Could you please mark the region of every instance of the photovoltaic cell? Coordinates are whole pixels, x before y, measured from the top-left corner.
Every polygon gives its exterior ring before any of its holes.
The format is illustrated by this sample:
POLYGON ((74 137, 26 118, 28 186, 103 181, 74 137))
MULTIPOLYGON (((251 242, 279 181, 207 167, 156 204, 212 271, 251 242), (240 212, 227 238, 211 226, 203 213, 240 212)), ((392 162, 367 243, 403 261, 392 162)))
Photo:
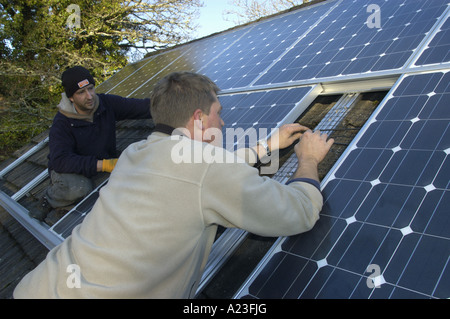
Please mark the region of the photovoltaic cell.
POLYGON ((252 141, 244 139, 249 136, 249 129, 251 129, 259 135, 259 131, 266 134, 259 138, 265 138, 270 132, 281 124, 288 114, 294 111, 297 105, 313 90, 312 86, 274 90, 268 90, 245 93, 241 93, 218 96, 222 106, 222 118, 225 123, 223 130, 223 136, 227 137, 227 130, 232 130, 236 133, 233 141, 224 140, 224 147, 229 150, 234 150, 242 147, 255 146, 248 143, 252 141))
POLYGON ((450 44, 448 39, 450 39, 450 20, 447 14, 446 22, 441 26, 439 30, 428 45, 418 60, 414 65, 424 65, 441 63, 450 62, 450 44))
POLYGON ((381 105, 347 154, 323 185, 324 205, 320 219, 314 228, 306 233, 281 239, 259 270, 249 280, 239 293, 238 297, 274 298, 450 298, 450 218, 448 211, 450 200, 449 162, 450 144, 450 110, 443 101, 448 101, 450 72, 436 72, 404 76, 381 105))
MULTIPOLYGON (((404 76, 323 187, 325 201, 320 220, 311 232, 282 239, 259 271, 252 277, 239 296, 262 298, 450 298, 449 241, 449 203, 450 150, 449 121, 450 73, 437 72, 404 76), (369 288, 372 279, 382 288, 369 288)), ((129 97, 148 98, 155 83, 164 76, 175 71, 192 71, 208 75, 223 91, 232 90, 218 96, 223 107, 222 116, 226 125, 224 129, 243 129, 232 142, 225 140, 225 147, 230 150, 249 145, 246 133, 251 129, 264 129, 268 132, 291 117, 298 118, 299 107, 312 93, 315 86, 285 88, 292 81, 321 79, 320 82, 337 81, 343 76, 357 74, 371 76, 380 71, 400 70, 418 53, 415 67, 448 62, 448 16, 448 0, 332 0, 322 2, 202 39, 159 53, 126 67, 98 87, 98 91, 129 97), (381 27, 370 27, 367 23, 372 13, 366 10, 372 4, 379 5, 381 27), (436 33, 428 38, 437 21, 441 22, 436 33), (423 52, 416 50, 426 42, 423 52), (263 88, 257 85, 272 85, 263 88)), ((96 190, 50 230, 63 238, 67 237, 75 226, 83 220, 99 195, 96 190)))
POLYGON ((272 64, 310 28, 316 23, 318 19, 330 9, 336 2, 331 1, 294 12, 263 21, 260 23, 247 27, 247 32, 209 64, 198 71, 206 75, 216 82, 221 89, 227 89, 245 87, 251 83, 267 68, 272 64))
MULTIPOLYGON (((155 83, 162 77, 174 71, 192 71, 207 75, 223 90, 235 89, 255 85, 274 84, 300 80, 387 70, 402 68, 448 5, 446 0, 438 0, 428 3, 419 0, 357 1, 346 0, 338 1, 333 0, 320 3, 295 11, 291 12, 190 43, 181 47, 166 51, 125 68, 103 84, 100 89, 109 93, 138 98, 148 97, 155 83), (367 21, 371 13, 366 11, 369 4, 379 4, 381 15, 381 28, 368 28, 367 21)), ((434 43, 445 37, 448 24, 444 24, 442 31, 430 45, 430 51, 439 48, 440 55, 446 48, 434 43)))
POLYGON ((114 94, 126 97, 143 98, 149 97, 151 91, 147 89, 146 84, 157 76, 169 65, 177 61, 183 53, 180 49, 174 49, 157 55, 148 59, 146 63, 135 72, 132 76, 128 77, 117 86, 107 92, 110 94, 114 94), (140 95, 135 93, 140 90, 140 95))
POLYGON ((344 0, 335 8, 314 28, 258 80, 254 85, 260 85, 327 77, 390 70, 403 67, 434 24, 447 8, 447 0, 442 0, 427 2, 416 0, 400 1, 396 0, 380 1, 367 0, 363 1, 356 1, 344 0), (372 11, 367 12, 368 5, 378 5, 380 9, 380 27, 370 27, 367 22, 371 17, 372 11))
POLYGON ((101 83, 100 85, 96 86, 96 93, 107 93, 111 92, 114 88, 118 86, 128 78, 132 76, 141 68, 147 63, 148 63, 150 59, 144 59, 138 62, 129 64, 109 78, 108 80, 101 83))

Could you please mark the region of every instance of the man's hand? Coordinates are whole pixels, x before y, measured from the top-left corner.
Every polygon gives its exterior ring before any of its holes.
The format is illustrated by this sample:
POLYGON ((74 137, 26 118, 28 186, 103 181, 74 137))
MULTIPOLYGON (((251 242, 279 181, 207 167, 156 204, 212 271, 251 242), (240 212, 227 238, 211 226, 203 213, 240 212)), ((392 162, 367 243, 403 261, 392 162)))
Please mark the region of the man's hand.
MULTIPOLYGON (((101 171, 103 172, 107 172, 111 173, 115 166, 118 160, 119 159, 105 159, 101 161, 98 162, 101 163, 101 171)), ((99 164, 98 167, 99 169, 99 164)))
MULTIPOLYGON (((290 146, 302 136, 303 132, 307 131, 308 128, 297 123, 291 124, 286 124, 275 130, 275 131, 267 141, 270 152, 274 152, 280 149, 286 148, 290 146)), ((267 155, 265 149, 259 145, 257 145, 253 148, 258 155, 260 159, 267 155)))
POLYGON ((310 160, 314 160, 318 164, 324 159, 331 147, 335 140, 331 139, 327 140, 328 138, 327 134, 317 131, 313 133, 313 132, 309 130, 304 133, 302 138, 298 144, 294 148, 299 161, 310 160))
POLYGON ((282 126, 274 132, 268 141, 268 145, 271 151, 273 152, 277 150, 286 148, 290 146, 302 136, 305 131, 310 129, 297 123, 291 124, 286 124, 282 126))
POLYGON ((297 178, 309 178, 319 181, 317 166, 324 159, 334 142, 334 139, 328 139, 328 135, 317 131, 313 133, 312 131, 308 130, 303 135, 299 143, 293 147, 298 158, 298 168, 292 179, 297 178))

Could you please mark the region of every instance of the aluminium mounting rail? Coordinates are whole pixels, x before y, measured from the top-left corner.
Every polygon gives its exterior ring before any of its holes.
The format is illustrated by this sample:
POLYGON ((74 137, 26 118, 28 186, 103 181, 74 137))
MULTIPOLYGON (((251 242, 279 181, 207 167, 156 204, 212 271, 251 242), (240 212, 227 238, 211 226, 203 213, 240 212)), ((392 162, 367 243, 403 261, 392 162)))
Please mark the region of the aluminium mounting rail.
POLYGON ((16 160, 1 171, 0 172, 0 178, 1 178, 21 164, 28 158, 32 155, 46 146, 49 140, 49 138, 48 137, 43 140, 30 149, 16 160))
POLYGON ((46 224, 40 222, 33 218, 28 215, 29 211, 13 199, 7 195, 2 191, 0 191, 0 205, 8 211, 12 217, 13 217, 26 229, 46 247, 49 249, 53 248, 61 242, 60 239, 50 232, 48 230, 46 224))

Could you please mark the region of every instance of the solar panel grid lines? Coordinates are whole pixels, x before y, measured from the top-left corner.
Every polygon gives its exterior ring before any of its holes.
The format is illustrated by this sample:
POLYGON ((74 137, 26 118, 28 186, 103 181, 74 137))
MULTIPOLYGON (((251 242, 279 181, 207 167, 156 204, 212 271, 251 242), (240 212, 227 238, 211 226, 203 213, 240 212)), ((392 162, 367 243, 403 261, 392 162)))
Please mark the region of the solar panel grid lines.
POLYGON ((151 60, 151 58, 147 58, 134 63, 129 64, 125 66, 125 67, 105 81, 96 86, 96 93, 109 93, 115 88, 119 86, 137 72, 141 68, 147 63, 151 60))
MULTIPOLYGON (((325 6, 322 8, 318 8, 312 13, 318 17, 314 24, 310 25, 304 32, 294 36, 298 37, 294 42, 279 55, 278 58, 274 59, 270 65, 268 65, 266 69, 259 73, 257 77, 248 85, 253 86, 260 78, 262 76, 274 65, 279 61, 287 54, 288 54, 294 46, 306 36, 312 30, 326 17, 328 16, 328 13, 332 11, 336 6, 340 4, 342 0, 336 1, 333 5, 333 2, 330 2, 329 6, 325 6)), ((292 33, 297 33, 297 29, 292 31, 292 33)), ((298 29, 302 29, 301 25, 298 29)))
POLYGON ((393 6, 391 2, 377 1, 356 2, 340 0, 323 2, 309 7, 265 20, 253 25, 249 25, 193 42, 151 57, 144 69, 134 70, 127 66, 120 75, 116 75, 100 85, 99 90, 130 97, 147 97, 153 84, 161 77, 173 71, 187 70, 202 73, 212 78, 224 90, 278 83, 292 82, 338 75, 347 75, 377 71, 367 69, 367 65, 375 65, 376 58, 382 70, 396 69, 392 64, 404 60, 392 54, 404 54, 405 59, 410 57, 424 34, 436 20, 420 21, 429 16, 439 16, 443 7, 443 0, 435 1, 425 7, 420 1, 408 1, 406 5, 393 6), (381 29, 368 28, 366 20, 368 16, 366 9, 369 3, 379 3, 383 14, 384 22, 381 29), (303 76, 285 76, 293 72, 303 74, 303 76), (341 67, 345 67, 346 72, 334 72, 341 67), (172 56, 178 51, 180 56, 172 56), (129 75, 125 80, 119 78, 129 75), (261 76, 267 80, 260 81, 261 76), (352 19, 347 18, 352 13, 352 19))
POLYGON ((159 79, 173 72, 188 71, 202 73, 201 69, 214 62, 214 61, 224 50, 235 42, 244 34, 254 26, 250 26, 250 27, 235 31, 231 33, 225 33, 220 35, 191 43, 186 46, 180 47, 181 54, 180 57, 175 59, 171 62, 163 63, 172 59, 166 57, 171 51, 164 53, 161 56, 163 69, 162 67, 161 71, 157 64, 155 69, 150 69, 146 71, 149 78, 147 82, 133 92, 130 96, 138 98, 148 97, 153 87, 159 79))
POLYGON ((179 62, 182 58, 185 52, 178 48, 166 52, 155 56, 142 68, 137 71, 132 78, 129 87, 123 84, 120 86, 122 90, 115 94, 136 98, 146 98, 150 96, 152 85, 162 76, 161 74, 171 65, 179 62))
POLYGON ((312 79, 319 79, 327 77, 369 73, 400 69, 404 67, 408 60, 426 36, 427 33, 446 8, 446 3, 442 1, 433 2, 428 8, 424 2, 410 1, 401 5, 396 5, 391 1, 368 1, 344 1, 329 14, 282 58, 259 79, 254 85, 260 85, 312 79), (369 28, 366 20, 370 17, 365 8, 370 4, 378 4, 383 18, 381 28, 369 28))
POLYGON ((249 144, 256 143, 258 139, 268 137, 272 130, 287 122, 292 117, 296 117, 303 111, 298 109, 301 106, 306 107, 311 99, 314 99, 321 90, 320 86, 307 86, 282 89, 254 91, 237 93, 224 95, 219 95, 219 99, 223 108, 222 113, 222 118, 225 124, 223 129, 224 143, 224 147, 228 150, 235 150, 242 147, 254 146, 249 144), (254 141, 249 140, 255 135, 254 141))
POLYGON ((450 112, 439 101, 449 93, 448 71, 405 75, 397 83, 356 140, 354 146, 335 168, 330 180, 322 184, 325 201, 320 220, 311 232, 282 239, 265 262, 240 291, 253 297, 262 298, 448 298, 450 294, 450 271, 449 267, 450 243, 448 208, 450 202, 448 156, 450 152, 450 112), (393 123, 391 130, 373 129, 382 123, 393 123))
POLYGON ((224 50, 254 26, 223 33, 219 35, 185 44, 179 47, 154 55, 125 67, 124 70, 110 78, 99 86, 99 92, 104 91, 111 94, 116 94, 129 97, 142 98, 148 97, 154 84, 162 77, 172 72, 181 71, 189 71, 201 73, 201 69, 214 61, 224 50))
POLYGON ((450 62, 450 47, 447 40, 450 36, 450 4, 449 2, 446 14, 443 15, 442 23, 438 27, 439 29, 433 35, 433 36, 429 42, 424 48, 422 54, 414 61, 413 66, 420 66, 432 64, 440 64, 450 62))
POLYGON ((321 3, 304 9, 278 16, 262 21, 216 58, 215 62, 200 70, 204 74, 208 76, 219 85, 219 88, 226 89, 246 87, 270 65, 301 36, 306 31, 316 22, 315 17, 319 18, 329 7, 335 3, 333 0, 331 3, 321 3), (316 15, 310 14, 312 10, 316 15))

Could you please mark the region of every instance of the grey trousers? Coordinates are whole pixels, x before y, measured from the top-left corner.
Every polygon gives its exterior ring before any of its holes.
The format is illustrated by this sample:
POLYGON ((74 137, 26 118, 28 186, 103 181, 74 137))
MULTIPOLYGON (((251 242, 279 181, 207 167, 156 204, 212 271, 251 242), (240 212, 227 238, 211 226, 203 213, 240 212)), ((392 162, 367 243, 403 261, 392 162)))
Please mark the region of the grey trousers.
POLYGON ((92 180, 82 175, 74 174, 61 174, 51 170, 50 176, 51 180, 51 185, 47 189, 45 195, 49 204, 54 208, 58 208, 68 206, 74 204, 90 193, 93 189, 94 186, 92 180))

